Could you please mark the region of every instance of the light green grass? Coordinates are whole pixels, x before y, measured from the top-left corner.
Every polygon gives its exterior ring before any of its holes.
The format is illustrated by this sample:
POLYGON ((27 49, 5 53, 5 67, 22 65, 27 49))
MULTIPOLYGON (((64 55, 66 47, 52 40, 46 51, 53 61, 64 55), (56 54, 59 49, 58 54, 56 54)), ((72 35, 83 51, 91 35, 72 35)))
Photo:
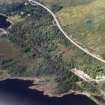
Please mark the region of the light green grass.
POLYGON ((23 18, 19 15, 14 15, 16 16, 11 16, 9 17, 11 21, 15 24, 16 23, 21 22, 25 20, 25 18, 23 18))
POLYGON ((105 42, 104 44, 105 40, 105 12, 104 14, 105 8, 105 0, 96 0, 87 4, 74 6, 67 6, 60 11, 56 14, 65 30, 66 31, 70 34, 71 33, 73 38, 86 47, 92 51, 97 54, 103 55, 105 52, 105 42))
POLYGON ((74 5, 75 6, 81 4, 86 4, 91 2, 95 0, 43 0, 44 4, 48 6, 50 6, 54 4, 61 5, 65 7, 66 6, 74 5))

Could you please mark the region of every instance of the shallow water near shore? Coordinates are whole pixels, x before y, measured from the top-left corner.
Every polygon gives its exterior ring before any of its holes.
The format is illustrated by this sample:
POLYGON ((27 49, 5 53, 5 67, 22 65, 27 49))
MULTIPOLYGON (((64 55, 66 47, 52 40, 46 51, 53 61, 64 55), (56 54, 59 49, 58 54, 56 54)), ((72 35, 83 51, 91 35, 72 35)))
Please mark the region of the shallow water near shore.
POLYGON ((1 14, 0 14, 0 28, 4 29, 8 29, 8 28, 11 24, 7 19, 9 18, 5 16, 1 14))
POLYGON ((50 97, 43 95, 43 92, 40 92, 36 90, 32 90, 27 87, 32 86, 32 81, 21 80, 15 79, 6 79, 8 80, 1 81, 0 84, 0 105, 97 105, 94 102, 85 96, 81 95, 66 95, 63 97, 58 98, 56 97, 50 97))

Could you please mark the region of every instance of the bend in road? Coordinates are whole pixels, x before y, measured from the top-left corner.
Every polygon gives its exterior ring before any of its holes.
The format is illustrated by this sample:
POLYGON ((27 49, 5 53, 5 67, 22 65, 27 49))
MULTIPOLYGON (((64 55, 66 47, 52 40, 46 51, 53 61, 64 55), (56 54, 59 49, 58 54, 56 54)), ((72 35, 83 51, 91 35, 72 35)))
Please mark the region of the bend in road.
POLYGON ((28 0, 31 5, 36 5, 40 6, 46 10, 51 14, 53 18, 56 23, 56 24, 59 29, 68 40, 74 45, 82 51, 89 55, 90 56, 96 59, 97 60, 102 62, 105 63, 105 60, 99 57, 85 49, 78 44, 70 38, 67 34, 63 29, 58 20, 54 13, 47 7, 39 2, 34 0, 28 0))

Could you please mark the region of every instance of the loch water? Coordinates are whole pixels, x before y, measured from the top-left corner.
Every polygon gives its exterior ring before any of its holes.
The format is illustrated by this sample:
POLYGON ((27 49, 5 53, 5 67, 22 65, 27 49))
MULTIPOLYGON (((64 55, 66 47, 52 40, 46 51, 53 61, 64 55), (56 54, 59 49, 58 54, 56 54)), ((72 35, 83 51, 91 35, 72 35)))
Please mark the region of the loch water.
POLYGON ((5 16, 0 14, 0 28, 7 29, 11 24, 7 19, 9 18, 5 16))
POLYGON ((0 81, 0 105, 97 105, 94 102, 87 97, 82 95, 66 95, 60 98, 54 97, 48 97, 47 95, 43 95, 43 92, 40 92, 36 90, 29 89, 28 87, 32 86, 33 82, 33 81, 22 80, 14 79, 8 79, 6 80, 0 81))

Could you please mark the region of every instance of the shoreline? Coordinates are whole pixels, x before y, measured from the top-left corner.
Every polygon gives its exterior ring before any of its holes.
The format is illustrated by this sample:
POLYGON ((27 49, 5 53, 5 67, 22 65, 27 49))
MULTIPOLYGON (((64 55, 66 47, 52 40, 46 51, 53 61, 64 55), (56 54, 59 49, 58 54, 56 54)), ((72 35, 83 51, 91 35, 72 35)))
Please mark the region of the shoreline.
POLYGON ((36 90, 40 92, 42 92, 42 94, 46 96, 50 97, 54 98, 52 97, 61 98, 67 95, 72 95, 76 96, 77 95, 81 95, 85 96, 90 99, 94 102, 97 104, 95 105, 103 105, 101 104, 93 97, 92 97, 90 93, 86 92, 82 92, 70 90, 70 91, 60 94, 54 94, 50 93, 44 89, 43 85, 40 83, 43 82, 43 81, 35 77, 34 78, 30 77, 32 78, 28 77, 14 77, 10 78, 12 77, 6 77, 8 78, 0 79, 0 82, 3 81, 10 79, 12 80, 13 79, 21 80, 28 81, 32 81, 32 86, 29 87, 29 89, 36 90), (38 84, 38 88, 37 86, 38 84))
POLYGON ((8 26, 3 28, 0 28, 1 29, 5 31, 7 31, 7 30, 12 28, 13 24, 14 23, 10 20, 9 16, 7 16, 4 14, 0 13, 0 15, 4 17, 6 22, 11 25, 8 26))

